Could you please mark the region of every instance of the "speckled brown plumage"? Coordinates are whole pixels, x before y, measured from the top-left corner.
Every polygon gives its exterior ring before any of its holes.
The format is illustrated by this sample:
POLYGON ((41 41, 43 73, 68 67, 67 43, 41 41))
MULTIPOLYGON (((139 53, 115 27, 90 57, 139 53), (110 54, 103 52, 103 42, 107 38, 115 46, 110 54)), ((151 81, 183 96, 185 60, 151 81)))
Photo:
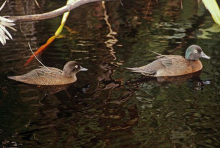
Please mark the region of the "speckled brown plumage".
POLYGON ((70 61, 64 66, 64 70, 63 71, 59 69, 52 67, 46 67, 48 68, 43 67, 41 68, 35 69, 26 74, 18 76, 12 76, 8 77, 8 78, 25 83, 29 84, 40 85, 63 85, 72 83, 76 81, 77 80, 76 75, 81 69, 83 69, 78 63, 74 61, 70 61))

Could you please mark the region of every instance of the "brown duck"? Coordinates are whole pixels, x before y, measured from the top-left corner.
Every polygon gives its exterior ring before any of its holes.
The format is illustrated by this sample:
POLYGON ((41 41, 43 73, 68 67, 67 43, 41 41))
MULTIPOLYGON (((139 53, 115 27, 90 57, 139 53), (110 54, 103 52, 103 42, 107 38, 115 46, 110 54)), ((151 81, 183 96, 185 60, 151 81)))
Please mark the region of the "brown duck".
POLYGON ((80 66, 77 62, 73 61, 70 61, 66 63, 63 69, 63 71, 59 69, 52 67, 43 67, 36 69, 33 70, 26 74, 18 76, 10 76, 7 78, 11 79, 25 83, 29 84, 40 85, 63 85, 72 83, 76 81, 77 79, 76 74, 80 71, 87 71, 87 69, 80 66))
POLYGON ((184 75, 200 71, 203 67, 203 66, 199 58, 203 58, 210 59, 210 57, 206 55, 198 45, 192 45, 188 47, 185 53, 185 58, 181 56, 177 55, 163 55, 157 56, 158 59, 144 66, 131 68, 126 68, 134 72, 140 73, 146 76, 156 77, 165 76, 177 76, 184 75))

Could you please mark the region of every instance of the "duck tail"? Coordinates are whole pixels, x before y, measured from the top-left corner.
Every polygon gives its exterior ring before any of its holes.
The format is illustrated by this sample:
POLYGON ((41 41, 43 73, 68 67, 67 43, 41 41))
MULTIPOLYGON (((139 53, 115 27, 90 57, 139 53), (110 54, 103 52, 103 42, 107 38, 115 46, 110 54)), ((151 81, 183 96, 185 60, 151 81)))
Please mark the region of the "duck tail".
POLYGON ((16 80, 16 76, 8 76, 9 79, 16 80))
POLYGON ((8 78, 16 81, 22 81, 21 78, 21 76, 8 76, 8 78))
POLYGON ((136 67, 132 68, 125 68, 132 71, 133 72, 142 72, 139 67, 136 67))

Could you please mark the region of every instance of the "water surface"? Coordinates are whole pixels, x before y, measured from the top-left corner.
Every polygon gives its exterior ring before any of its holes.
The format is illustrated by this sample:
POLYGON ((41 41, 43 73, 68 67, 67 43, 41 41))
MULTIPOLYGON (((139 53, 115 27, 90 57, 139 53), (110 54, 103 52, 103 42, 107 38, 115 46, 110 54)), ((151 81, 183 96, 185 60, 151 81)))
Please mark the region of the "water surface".
MULTIPOLYGON (((0 147, 32 147, 74 147, 79 148, 84 147, 88 148, 95 147, 109 147, 113 148, 124 147, 168 148, 173 147, 220 147, 220 130, 219 125, 220 121, 219 92, 220 87, 219 42, 219 27, 215 25, 209 13, 202 4, 195 1, 183 0, 183 10, 179 0, 172 1, 162 0, 158 1, 150 0, 130 0, 119 2, 93 3, 84 5, 71 12, 62 35, 39 57, 45 65, 62 69, 66 61, 75 60, 90 71, 77 73, 78 81, 66 89, 55 93, 40 87, 36 87, 20 83, 7 79, 7 76, 23 74, 39 66, 38 62, 34 61, 27 67, 23 66, 31 54, 28 45, 30 41, 33 51, 39 48, 49 37, 53 35, 60 23, 61 17, 44 21, 16 24, 17 33, 12 31, 14 41, 8 41, 6 46, 0 46, 0 128, 0 147), (211 60, 201 59, 204 67, 200 75, 171 82, 159 82, 155 79, 150 79, 140 75, 132 73, 124 68, 144 65, 154 60, 156 55, 149 51, 153 51, 163 54, 173 54, 184 55, 186 48, 193 43, 202 47, 205 53, 210 56, 211 60)), ((40 9, 31 1, 18 0, 8 3, 3 12, 8 15, 21 15, 46 12, 63 6, 65 1, 42 0, 40 9)))

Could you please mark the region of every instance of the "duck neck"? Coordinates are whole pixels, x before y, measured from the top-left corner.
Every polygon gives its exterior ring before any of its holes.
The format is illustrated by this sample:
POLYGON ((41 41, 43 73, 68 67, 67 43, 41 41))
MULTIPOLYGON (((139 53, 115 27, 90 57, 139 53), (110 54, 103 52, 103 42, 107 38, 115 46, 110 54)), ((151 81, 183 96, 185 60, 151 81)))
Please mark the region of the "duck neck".
POLYGON ((194 56, 190 55, 187 57, 186 55, 185 58, 186 59, 189 61, 198 61, 199 60, 199 56, 198 58, 194 56))
POLYGON ((64 70, 62 74, 64 77, 72 78, 73 77, 77 77, 75 75, 77 74, 73 72, 69 72, 64 70))

